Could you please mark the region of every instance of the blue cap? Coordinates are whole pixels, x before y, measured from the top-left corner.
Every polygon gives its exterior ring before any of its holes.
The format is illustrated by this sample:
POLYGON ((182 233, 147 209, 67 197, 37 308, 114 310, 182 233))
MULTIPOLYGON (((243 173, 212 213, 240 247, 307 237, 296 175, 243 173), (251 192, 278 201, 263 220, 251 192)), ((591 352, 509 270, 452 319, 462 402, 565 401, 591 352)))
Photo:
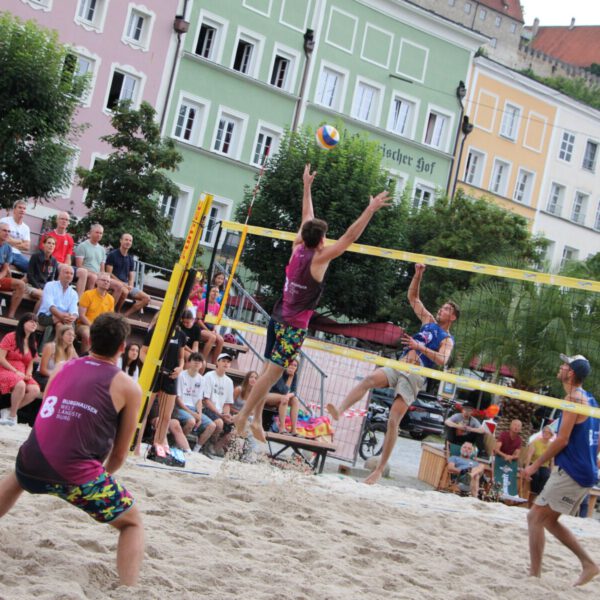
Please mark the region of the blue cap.
POLYGON ((581 355, 577 355, 570 357, 564 354, 560 354, 561 360, 569 366, 576 376, 579 381, 583 381, 589 374, 591 370, 591 366, 589 362, 585 357, 581 355))

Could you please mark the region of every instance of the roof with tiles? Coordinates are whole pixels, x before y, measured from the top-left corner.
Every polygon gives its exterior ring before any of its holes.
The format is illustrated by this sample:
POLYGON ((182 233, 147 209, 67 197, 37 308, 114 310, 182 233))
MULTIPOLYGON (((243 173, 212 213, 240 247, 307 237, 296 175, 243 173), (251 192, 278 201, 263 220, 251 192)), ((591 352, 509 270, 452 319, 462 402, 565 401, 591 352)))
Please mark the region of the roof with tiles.
POLYGON ((536 35, 530 44, 535 49, 562 61, 566 63, 582 67, 587 67, 594 63, 600 63, 600 25, 596 26, 540 26, 536 35))
POLYGON ((479 4, 487 7, 492 10, 505 15, 522 23, 524 22, 522 8, 519 0, 477 0, 479 4))

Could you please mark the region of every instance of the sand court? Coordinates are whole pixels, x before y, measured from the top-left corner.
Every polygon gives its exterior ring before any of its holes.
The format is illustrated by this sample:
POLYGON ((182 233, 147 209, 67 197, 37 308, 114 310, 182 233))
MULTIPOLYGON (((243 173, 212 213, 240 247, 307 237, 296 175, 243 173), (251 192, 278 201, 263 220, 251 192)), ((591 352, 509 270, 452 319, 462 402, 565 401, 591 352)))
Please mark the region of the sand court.
MULTIPOLYGON (((184 473, 131 458, 118 477, 135 495, 146 526, 146 554, 137 588, 118 588, 115 565, 116 531, 93 522, 82 512, 55 498, 24 495, 0 526, 0 598, 85 599, 149 599, 184 598, 231 599, 376 599, 387 598, 426 599, 536 598, 553 599, 597 597, 600 580, 574 591, 571 587, 580 567, 574 557, 549 535, 543 580, 537 581, 526 578, 528 563, 526 510, 433 492, 387 486, 368 486, 337 475, 312 476, 276 468, 264 463, 252 465, 229 461, 213 461, 194 454, 184 473)), ((30 430, 22 425, 4 429, 0 447, 0 469, 4 472, 12 466, 17 449, 30 430)), ((600 529, 596 520, 564 518, 596 559, 600 559, 600 529)))

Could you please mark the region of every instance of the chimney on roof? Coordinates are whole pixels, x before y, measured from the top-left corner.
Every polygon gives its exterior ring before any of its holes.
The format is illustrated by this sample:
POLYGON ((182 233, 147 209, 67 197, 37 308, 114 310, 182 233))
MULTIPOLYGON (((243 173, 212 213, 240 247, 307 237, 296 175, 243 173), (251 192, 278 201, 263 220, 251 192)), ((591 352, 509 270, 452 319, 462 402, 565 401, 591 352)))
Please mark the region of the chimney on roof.
POLYGON ((537 35, 539 28, 540 22, 539 18, 535 17, 531 30, 531 34, 532 40, 537 35))
POLYGON ((572 16, 571 22, 569 28, 569 29, 573 29, 575 27, 575 23, 576 19, 573 17, 572 16))

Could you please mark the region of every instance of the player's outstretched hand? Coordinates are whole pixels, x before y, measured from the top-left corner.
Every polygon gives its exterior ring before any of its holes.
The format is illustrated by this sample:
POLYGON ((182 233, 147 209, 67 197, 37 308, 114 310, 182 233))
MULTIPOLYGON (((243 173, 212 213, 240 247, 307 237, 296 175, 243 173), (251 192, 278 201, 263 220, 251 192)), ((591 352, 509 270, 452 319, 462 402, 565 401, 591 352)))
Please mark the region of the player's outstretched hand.
POLYGON ((426 265, 424 264, 416 263, 415 266, 415 274, 418 275, 422 275, 426 268, 426 265))
POLYGON ((304 185, 309 187, 311 186, 314 179, 317 174, 317 171, 313 171, 312 174, 310 170, 311 168, 310 162, 305 165, 303 176, 303 181, 304 185))
POLYGON ((372 195, 370 198, 369 207, 375 212, 379 210, 384 207, 390 206, 391 202, 388 191, 384 191, 373 197, 372 195))

